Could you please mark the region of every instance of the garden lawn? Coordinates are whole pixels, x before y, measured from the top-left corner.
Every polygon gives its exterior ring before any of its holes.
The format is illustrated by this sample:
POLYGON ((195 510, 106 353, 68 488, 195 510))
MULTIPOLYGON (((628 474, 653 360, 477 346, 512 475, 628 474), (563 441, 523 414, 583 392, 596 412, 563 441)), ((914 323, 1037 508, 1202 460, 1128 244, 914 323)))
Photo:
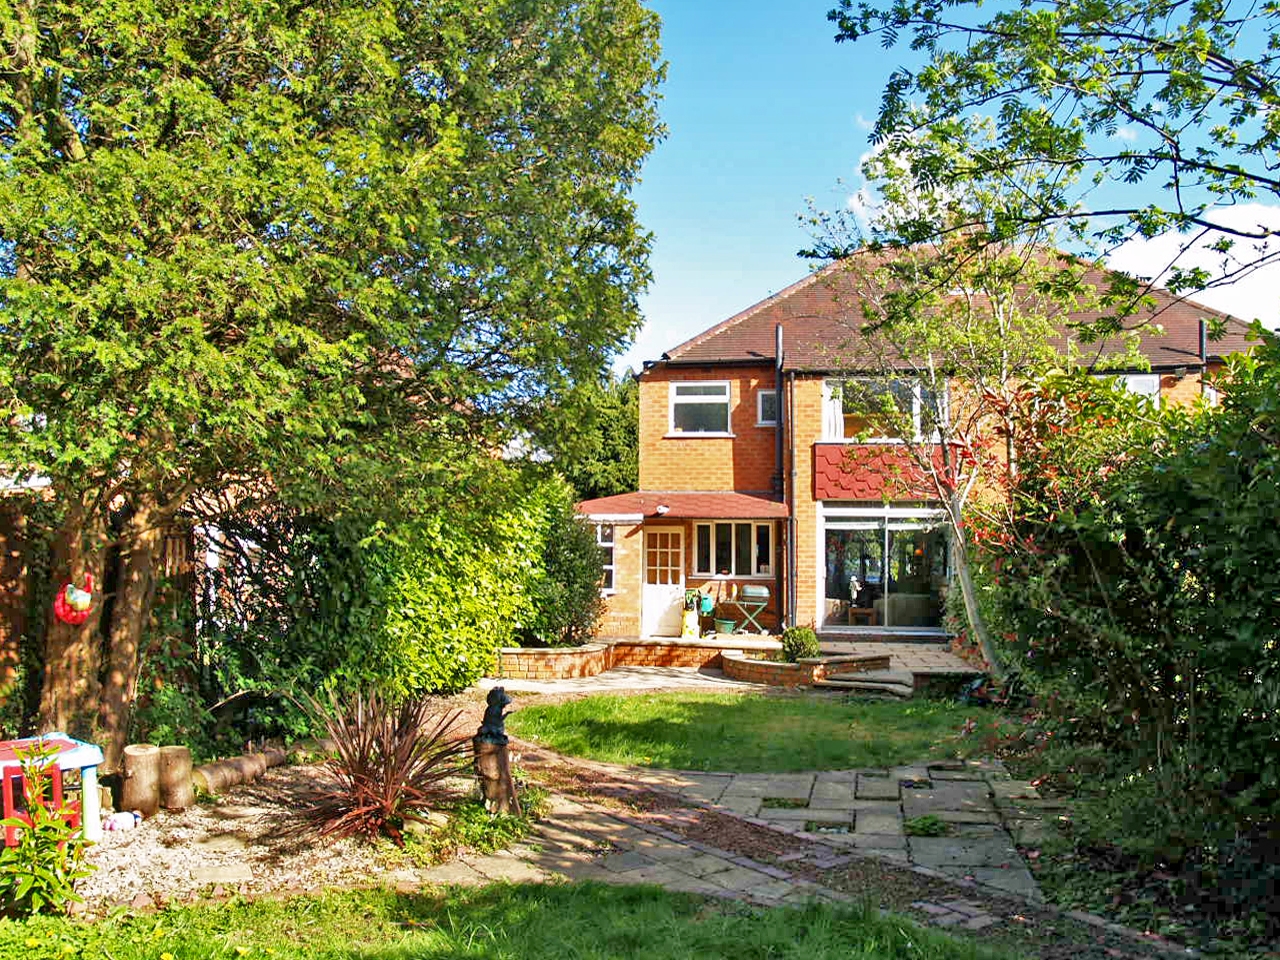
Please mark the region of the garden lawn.
POLYGON ((674 769, 735 772, 786 772, 892 766, 921 760, 960 757, 978 747, 959 735, 966 718, 984 711, 980 708, 927 700, 897 702, 793 696, 682 693, 635 696, 595 696, 553 705, 531 705, 515 711, 508 720, 509 731, 567 755, 614 763, 674 769))
POLYGON ((126 915, 92 924, 59 918, 40 918, 24 922, 0 921, 0 956, 36 960, 255 960, 427 960, 431 958, 493 958, 497 960, 563 960, 567 958, 703 958, 708 957, 885 960, 906 955, 923 960, 974 960, 1004 956, 868 909, 818 906, 801 909, 755 910, 736 903, 668 893, 656 887, 613 887, 591 884, 451 888, 412 896, 381 891, 344 892, 271 901, 180 908, 154 914, 126 915))

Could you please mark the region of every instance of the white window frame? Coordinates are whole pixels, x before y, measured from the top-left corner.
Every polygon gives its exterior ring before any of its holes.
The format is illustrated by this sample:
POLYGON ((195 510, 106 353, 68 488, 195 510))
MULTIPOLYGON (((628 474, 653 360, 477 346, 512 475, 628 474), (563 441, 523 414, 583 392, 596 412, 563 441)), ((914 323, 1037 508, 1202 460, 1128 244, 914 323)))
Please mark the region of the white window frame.
POLYGON ((774 553, 776 549, 774 526, 772 521, 726 520, 715 520, 694 523, 693 554, 694 575, 711 579, 725 580, 736 579, 771 579, 774 575, 774 553), (757 568, 760 557, 756 553, 760 528, 767 528, 769 539, 767 562, 765 569, 756 569, 750 573, 742 574, 731 571, 725 575, 714 569, 715 551, 716 546, 715 529, 716 524, 728 525, 731 530, 731 556, 737 558, 737 526, 751 524, 751 553, 753 560, 752 566, 757 568), (698 539, 702 529, 707 529, 710 545, 709 558, 713 569, 702 569, 698 567, 698 539))
POLYGON ((605 582, 602 578, 601 595, 608 596, 618 593, 616 563, 616 546, 617 526, 612 523, 599 523, 594 523, 597 546, 603 551, 607 549, 609 562, 602 564, 602 570, 608 572, 607 580, 610 586, 604 586, 605 582), (607 528, 609 537, 607 541, 602 538, 607 528))
POLYGON ((683 380, 669 382, 669 403, 668 436, 684 438, 716 438, 733 437, 732 426, 732 391, 731 380, 683 380), (689 431, 679 430, 676 426, 675 414, 677 404, 724 404, 726 429, 722 431, 689 431), (679 389, 686 386, 707 387, 718 387, 723 389, 723 396, 709 395, 698 395, 679 398, 679 389))
POLYGON ((770 388, 756 390, 756 427, 776 427, 778 423, 777 389, 770 388), (774 419, 766 419, 764 412, 764 403, 766 396, 774 397, 774 419))
MULTIPOLYGON (((912 416, 915 432, 913 440, 919 442, 926 439, 922 433, 923 381, 917 377, 887 377, 848 376, 824 381, 823 408, 823 430, 824 440, 830 442, 887 444, 900 444, 905 442, 896 437, 874 436, 861 439, 844 436, 844 416, 841 385, 849 381, 868 382, 878 380, 898 381, 911 384, 912 392, 912 416)), ((940 407, 941 420, 944 425, 949 421, 949 393, 944 386, 940 407)), ((940 442, 940 431, 935 430, 930 440, 934 442, 940 442)))
POLYGON ((1103 379, 1113 379, 1121 384, 1130 393, 1149 399, 1158 407, 1161 402, 1161 385, 1162 375, 1154 372, 1104 372, 1093 373, 1096 378, 1103 379), (1138 385, 1145 382, 1146 387, 1154 386, 1154 390, 1148 389, 1138 389, 1138 385))

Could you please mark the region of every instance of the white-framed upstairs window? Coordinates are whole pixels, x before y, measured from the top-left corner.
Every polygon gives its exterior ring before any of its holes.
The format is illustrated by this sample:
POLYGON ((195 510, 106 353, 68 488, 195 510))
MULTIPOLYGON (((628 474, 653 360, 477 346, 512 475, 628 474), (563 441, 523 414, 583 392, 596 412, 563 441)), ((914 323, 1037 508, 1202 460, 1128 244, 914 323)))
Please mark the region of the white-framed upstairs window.
POLYGON ((1101 379, 1111 379, 1131 393, 1148 398, 1152 403, 1158 406, 1160 401, 1160 388, 1161 378, 1158 373, 1125 373, 1115 374, 1102 372, 1093 375, 1101 379))
POLYGON ((939 421, 945 421, 947 414, 947 398, 914 378, 848 378, 824 383, 824 439, 830 441, 883 443, 899 442, 903 439, 894 428, 892 418, 884 412, 885 401, 890 400, 901 416, 909 416, 915 440, 938 436, 939 421))
POLYGON ((743 521, 698 522, 695 526, 694 551, 694 574, 699 576, 765 577, 773 576, 773 524, 769 522, 743 521))
POLYGON ((616 593, 615 578, 615 525, 608 523, 595 524, 596 541, 601 553, 603 571, 601 585, 601 594, 608 595, 616 593))
POLYGON ((756 392, 756 425, 762 427, 776 427, 778 423, 777 390, 771 389, 761 389, 756 392))
POLYGON ((731 390, 729 381, 684 381, 671 383, 669 390, 669 429, 671 434, 686 436, 731 436, 730 425, 730 408, 731 390))

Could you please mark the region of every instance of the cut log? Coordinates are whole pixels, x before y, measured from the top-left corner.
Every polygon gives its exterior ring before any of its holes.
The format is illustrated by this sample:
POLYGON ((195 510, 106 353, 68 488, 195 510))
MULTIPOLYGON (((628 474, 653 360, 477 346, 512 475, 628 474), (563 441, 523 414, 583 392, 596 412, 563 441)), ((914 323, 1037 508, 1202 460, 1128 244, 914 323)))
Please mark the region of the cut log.
POLYGON ((517 815, 521 812, 509 763, 508 746, 490 743, 478 736, 473 738, 474 762, 476 774, 479 781, 486 808, 491 813, 517 815))
POLYGON ((195 768, 192 773, 192 780, 196 788, 211 794, 216 794, 232 786, 252 781, 270 768, 284 763, 287 757, 284 751, 272 749, 261 753, 248 754, 217 761, 195 768))
POLYGON ((184 810, 193 805, 195 801, 192 780, 192 760, 189 748, 182 746, 165 746, 160 749, 160 803, 166 810, 184 810))
POLYGON ((158 746, 150 744, 132 744, 125 747, 123 751, 121 809, 128 811, 136 810, 145 818, 150 818, 158 812, 160 803, 160 764, 161 752, 158 746))

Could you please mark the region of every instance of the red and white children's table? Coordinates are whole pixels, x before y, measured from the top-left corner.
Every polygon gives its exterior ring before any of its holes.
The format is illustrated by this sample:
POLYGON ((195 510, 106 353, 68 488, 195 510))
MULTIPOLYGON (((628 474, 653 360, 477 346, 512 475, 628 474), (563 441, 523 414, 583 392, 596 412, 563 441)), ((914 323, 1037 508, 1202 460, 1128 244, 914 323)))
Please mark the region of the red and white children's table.
POLYGON ((50 761, 56 763, 61 771, 79 769, 81 777, 81 813, 85 840, 100 841, 102 837, 100 794, 98 786, 98 767, 104 760, 103 752, 97 745, 77 740, 60 731, 30 738, 0 742, 0 776, 9 775, 9 768, 20 768, 19 751, 28 752, 39 745, 51 752, 50 761))

